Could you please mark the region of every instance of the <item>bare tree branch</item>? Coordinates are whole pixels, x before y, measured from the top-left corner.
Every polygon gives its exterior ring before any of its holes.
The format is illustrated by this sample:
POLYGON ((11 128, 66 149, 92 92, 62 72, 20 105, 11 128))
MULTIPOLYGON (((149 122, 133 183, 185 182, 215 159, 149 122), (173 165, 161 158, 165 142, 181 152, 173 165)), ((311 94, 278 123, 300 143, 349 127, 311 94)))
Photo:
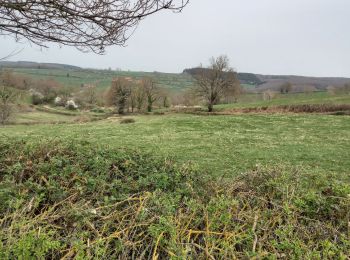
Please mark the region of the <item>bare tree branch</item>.
POLYGON ((0 58, 0 61, 4 61, 12 57, 17 55, 21 52, 23 51, 23 47, 21 50, 15 50, 11 52, 11 53, 6 56, 0 58))
POLYGON ((99 54, 104 53, 106 46, 117 45, 123 46, 129 38, 141 20, 147 16, 163 10, 170 10, 176 12, 180 12, 188 4, 189 0, 0 0, 0 35, 9 35, 14 36, 16 40, 26 39, 35 44, 43 47, 47 47, 47 42, 53 42, 69 46, 73 46, 82 51, 92 51, 99 54))

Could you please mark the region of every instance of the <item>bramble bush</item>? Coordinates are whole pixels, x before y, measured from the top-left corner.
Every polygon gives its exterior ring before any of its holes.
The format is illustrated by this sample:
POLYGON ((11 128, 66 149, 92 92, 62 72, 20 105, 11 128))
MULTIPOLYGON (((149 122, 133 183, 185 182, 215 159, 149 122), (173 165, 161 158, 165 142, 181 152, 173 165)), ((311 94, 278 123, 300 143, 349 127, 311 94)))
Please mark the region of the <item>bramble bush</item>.
POLYGON ((282 166, 259 167, 239 176, 214 180, 207 174, 198 171, 195 165, 178 165, 168 157, 162 159, 130 150, 110 149, 106 147, 95 147, 87 142, 73 143, 48 140, 38 143, 15 140, 0 140, 0 259, 32 258, 125 259, 175 258, 201 259, 205 258, 226 259, 255 257, 264 258, 345 259, 350 256, 349 226, 350 188, 348 181, 337 176, 305 174, 302 169, 289 169, 282 166))

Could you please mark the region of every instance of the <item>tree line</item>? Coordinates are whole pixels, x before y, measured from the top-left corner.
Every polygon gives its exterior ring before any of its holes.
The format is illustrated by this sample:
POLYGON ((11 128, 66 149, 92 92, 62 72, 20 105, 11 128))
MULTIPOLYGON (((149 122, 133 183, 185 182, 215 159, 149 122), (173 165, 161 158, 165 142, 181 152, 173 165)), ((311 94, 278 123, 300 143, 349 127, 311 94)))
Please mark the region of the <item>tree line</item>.
POLYGON ((29 97, 31 105, 51 105, 65 107, 68 109, 92 109, 104 107, 114 107, 117 113, 122 114, 129 112, 143 112, 145 111, 152 112, 157 102, 157 108, 162 106, 166 108, 170 106, 170 93, 165 89, 158 86, 154 79, 146 77, 140 80, 134 80, 130 78, 118 77, 113 80, 109 89, 105 90, 97 88, 95 84, 81 84, 80 88, 76 87, 65 86, 54 79, 36 79, 16 73, 9 69, 1 70, 0 77, 0 124, 5 124, 14 112, 16 107, 16 103, 22 103, 19 100, 21 96, 29 97))
POLYGON ((230 66, 228 56, 222 56, 210 59, 210 65, 206 68, 198 68, 193 75, 195 82, 193 87, 181 93, 174 94, 161 87, 153 78, 147 77, 137 80, 125 77, 118 77, 113 80, 109 89, 105 91, 96 88, 95 84, 81 84, 80 88, 65 86, 53 79, 34 79, 30 77, 15 73, 13 71, 6 69, 1 72, 0 81, 2 87, 1 92, 1 101, 2 119, 0 120, 2 124, 8 120, 13 109, 16 95, 22 93, 29 93, 32 105, 37 105, 48 104, 57 106, 61 106, 71 109, 81 108, 88 109, 105 106, 110 107, 114 107, 116 112, 119 114, 148 111, 146 112, 152 112, 155 106, 168 108, 172 105, 195 105, 204 104, 208 107, 208 111, 212 112, 215 104, 217 104, 224 99, 232 96, 235 102, 242 92, 236 72, 230 66))
POLYGON ((133 113, 137 109, 138 112, 143 111, 145 108, 147 112, 152 112, 155 102, 160 101, 164 107, 169 107, 170 105, 167 100, 168 100, 168 94, 165 89, 160 88, 152 78, 146 77, 140 80, 134 80, 127 78, 119 77, 113 80, 110 88, 106 94, 106 101, 108 105, 116 107, 119 114, 124 114, 126 110, 133 113))

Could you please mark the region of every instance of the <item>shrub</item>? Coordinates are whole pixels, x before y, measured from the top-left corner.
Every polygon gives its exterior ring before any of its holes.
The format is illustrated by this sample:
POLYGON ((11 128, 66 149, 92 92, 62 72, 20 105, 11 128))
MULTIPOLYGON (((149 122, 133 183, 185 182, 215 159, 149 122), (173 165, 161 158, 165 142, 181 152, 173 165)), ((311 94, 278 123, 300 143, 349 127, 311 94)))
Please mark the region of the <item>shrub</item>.
POLYGON ((61 84, 52 79, 48 79, 44 80, 45 79, 41 79, 35 82, 35 87, 36 91, 41 93, 43 96, 43 102, 47 104, 49 103, 53 103, 59 92, 61 90, 64 88, 61 84))
POLYGON ((300 104, 296 105, 287 105, 271 106, 253 107, 233 109, 233 112, 254 113, 265 112, 263 111, 270 112, 281 112, 304 113, 327 113, 340 115, 344 115, 349 114, 350 108, 350 104, 300 104))
POLYGON ((94 113, 105 113, 105 110, 101 108, 97 107, 93 108, 90 110, 90 111, 94 113))
POLYGON ((155 115, 165 115, 165 112, 156 111, 152 113, 155 115))
POLYGON ((61 97, 57 96, 54 101, 54 104, 57 106, 65 106, 65 100, 61 97))
POLYGON ((66 103, 66 108, 69 110, 75 110, 79 107, 78 106, 75 102, 74 100, 68 100, 66 103))
POLYGON ((348 111, 342 111, 332 112, 331 115, 350 115, 350 110, 348 111))
POLYGON ((120 124, 126 124, 135 123, 135 119, 131 118, 125 118, 120 120, 120 124))
POLYGON ((31 103, 34 105, 39 105, 44 103, 44 97, 39 93, 33 93, 31 96, 31 103))
POLYGON ((178 166, 170 159, 156 159, 152 155, 93 146, 86 142, 78 143, 50 141, 35 144, 4 139, 0 144, 0 249, 0 259, 33 258, 48 258, 52 259, 67 258, 127 259, 132 257, 139 259, 159 258, 200 259, 269 258, 304 259, 347 259, 350 255, 350 243, 348 233, 348 221, 350 185, 337 176, 303 173, 303 169, 287 169, 283 167, 258 168, 231 179, 213 180, 189 165, 178 166))
POLYGON ((9 88, 4 87, 0 87, 0 125, 7 123, 9 123, 8 122, 13 114, 14 110, 14 103, 16 99, 17 93, 11 89, 9 88))
POLYGON ((280 106, 277 108, 291 112, 300 113, 304 113, 302 112, 309 113, 326 113, 331 112, 346 111, 350 111, 350 105, 348 104, 306 104, 302 105, 290 105, 280 106))

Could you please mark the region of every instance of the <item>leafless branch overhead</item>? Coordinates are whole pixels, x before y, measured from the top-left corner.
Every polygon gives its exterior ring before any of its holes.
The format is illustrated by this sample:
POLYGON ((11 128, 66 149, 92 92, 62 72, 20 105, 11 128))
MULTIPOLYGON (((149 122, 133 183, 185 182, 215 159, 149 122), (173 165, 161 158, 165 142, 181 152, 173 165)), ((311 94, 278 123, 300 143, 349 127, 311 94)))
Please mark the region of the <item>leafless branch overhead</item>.
POLYGON ((23 49, 23 48, 19 50, 15 50, 10 53, 7 55, 3 57, 0 57, 0 61, 4 61, 15 56, 24 50, 23 49))
POLYGON ((175 12, 179 12, 187 5, 189 0, 0 0, 0 35, 9 35, 13 36, 18 40, 23 39, 27 39, 37 45, 45 47, 47 42, 52 42, 75 47, 82 51, 92 51, 100 54, 104 52, 105 47, 113 45, 124 45, 125 43, 141 20, 147 16, 163 10, 170 10, 175 12))

